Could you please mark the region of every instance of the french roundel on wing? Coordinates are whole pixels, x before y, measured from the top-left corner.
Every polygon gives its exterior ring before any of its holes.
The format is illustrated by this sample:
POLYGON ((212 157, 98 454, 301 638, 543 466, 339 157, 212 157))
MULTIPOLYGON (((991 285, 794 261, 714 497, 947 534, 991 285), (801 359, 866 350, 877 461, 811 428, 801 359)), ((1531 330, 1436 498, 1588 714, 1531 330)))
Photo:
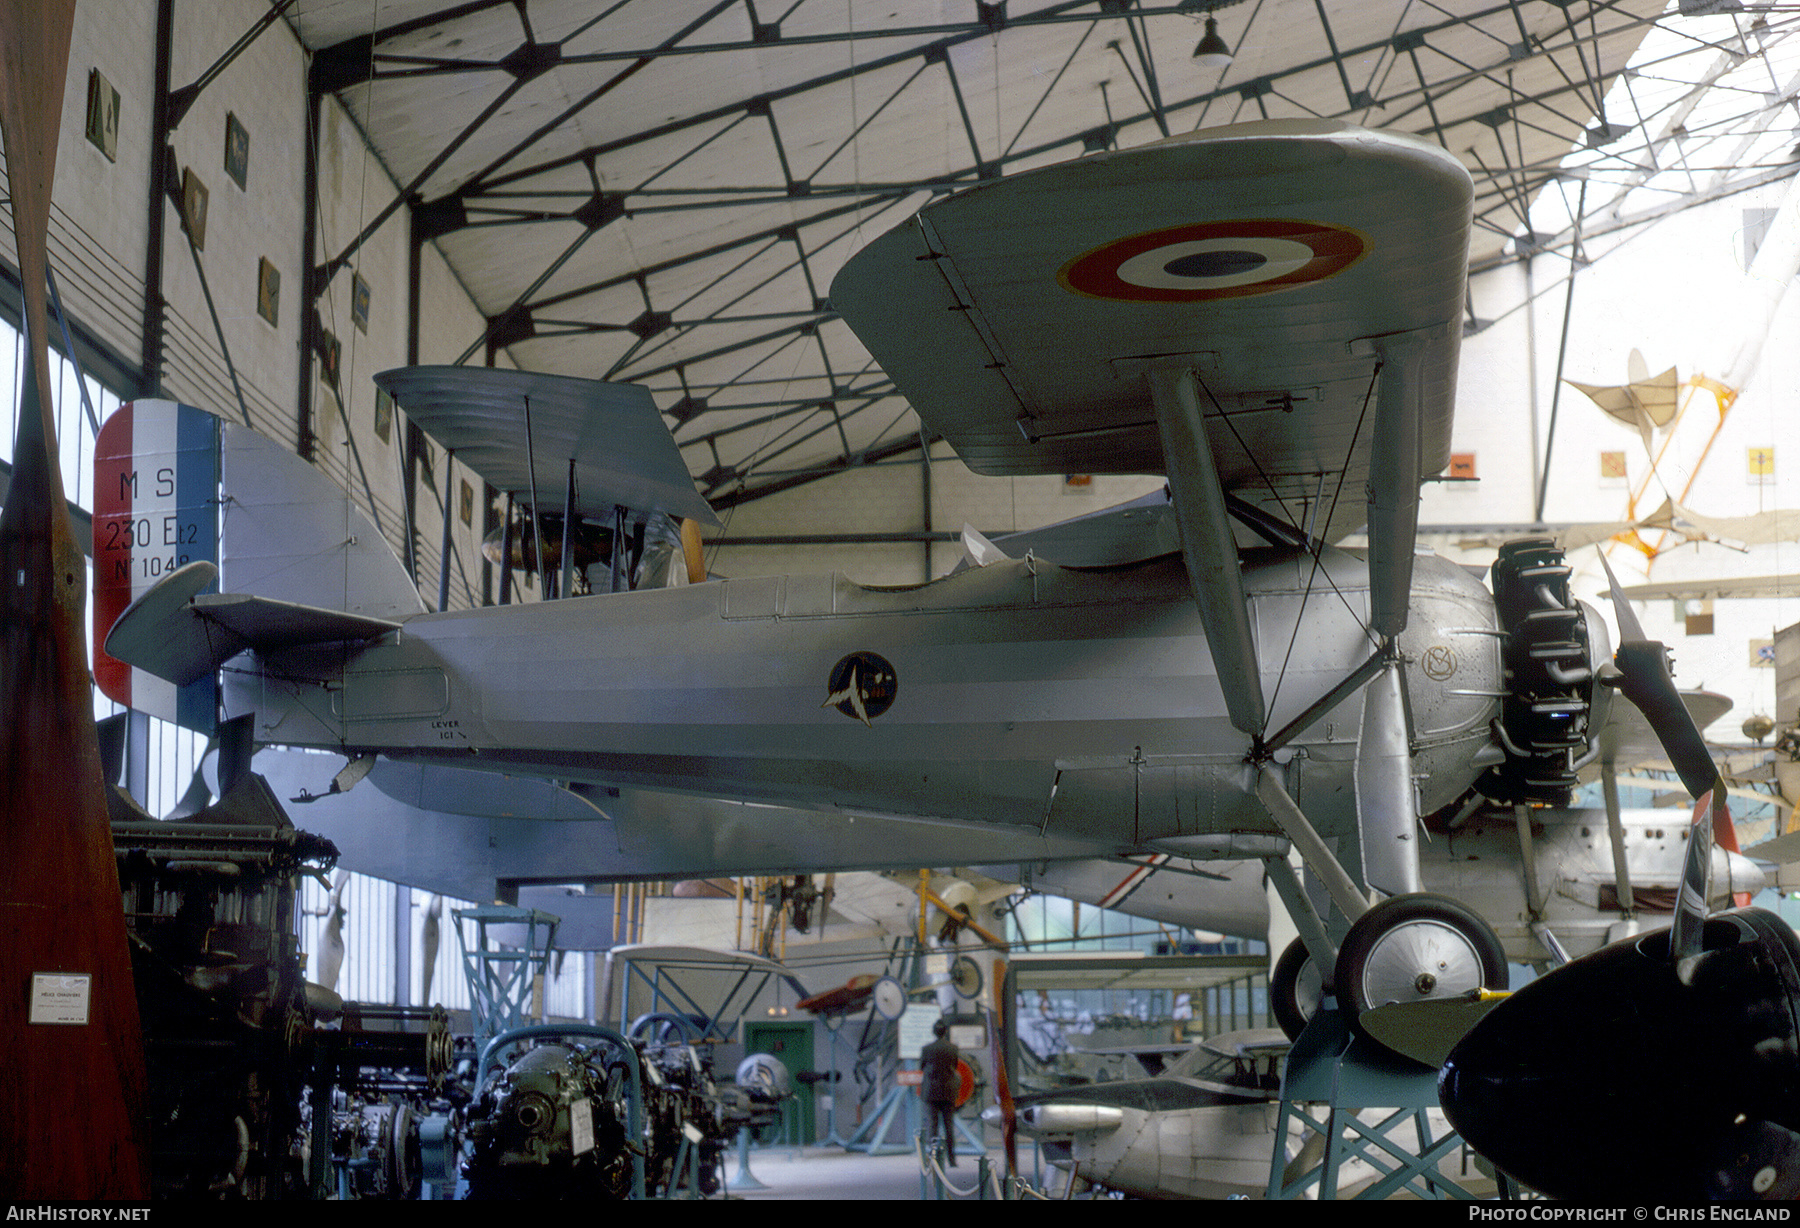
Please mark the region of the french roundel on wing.
POLYGON ((1123 301, 1189 303, 1267 294, 1330 278, 1355 264, 1368 250, 1368 239, 1358 231, 1311 221, 1284 219, 1246 219, 1186 225, 1117 239, 1075 258, 1058 271, 1059 283, 1084 296, 1123 301))

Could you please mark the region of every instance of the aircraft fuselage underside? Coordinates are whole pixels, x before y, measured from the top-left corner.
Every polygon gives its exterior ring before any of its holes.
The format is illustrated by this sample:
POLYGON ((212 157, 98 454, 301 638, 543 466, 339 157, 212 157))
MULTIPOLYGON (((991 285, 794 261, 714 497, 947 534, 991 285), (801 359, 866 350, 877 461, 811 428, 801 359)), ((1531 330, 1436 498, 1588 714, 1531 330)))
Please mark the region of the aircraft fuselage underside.
MULTIPOLYGON (((374 642, 294 648, 224 669, 225 714, 254 713, 258 741, 388 755, 562 780, 674 790, 747 800, 1020 825, 1132 844, 1175 836, 1278 829, 1257 799, 1247 737, 1233 727, 1178 556, 1109 570, 1075 570, 1033 560, 1001 562, 908 590, 866 589, 839 575, 757 578, 537 604, 422 615, 374 642)), ((1471 575, 1442 559, 1418 559, 1409 628, 1401 638, 1421 814, 1453 801, 1476 777, 1470 758, 1488 742, 1503 683, 1492 598, 1471 575)), ((1367 565, 1353 554, 1261 550, 1245 554, 1244 580, 1274 730, 1306 709, 1369 657, 1367 565)), ((1320 716, 1277 756, 1288 790, 1327 837, 1356 832, 1354 766, 1363 699, 1359 690, 1320 716)))

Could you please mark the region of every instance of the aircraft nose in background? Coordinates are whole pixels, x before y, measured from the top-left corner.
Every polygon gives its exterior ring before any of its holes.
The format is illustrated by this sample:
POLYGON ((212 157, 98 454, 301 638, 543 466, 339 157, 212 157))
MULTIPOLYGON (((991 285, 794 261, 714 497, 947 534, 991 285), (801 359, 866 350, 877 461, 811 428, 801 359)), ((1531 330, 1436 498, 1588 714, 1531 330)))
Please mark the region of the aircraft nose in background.
POLYGON ((1750 857, 1714 846, 1713 855, 1711 894, 1715 899, 1731 895, 1755 895, 1769 885, 1766 875, 1761 865, 1750 857))

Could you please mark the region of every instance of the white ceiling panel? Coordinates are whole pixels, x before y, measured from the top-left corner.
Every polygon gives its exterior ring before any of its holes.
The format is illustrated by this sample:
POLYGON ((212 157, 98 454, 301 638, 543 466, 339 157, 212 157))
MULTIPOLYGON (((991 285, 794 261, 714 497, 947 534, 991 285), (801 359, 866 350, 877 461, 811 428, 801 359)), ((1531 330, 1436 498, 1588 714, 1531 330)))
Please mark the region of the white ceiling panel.
MULTIPOLYGON (((715 496, 753 497, 764 484, 851 466, 918 427, 823 296, 850 253, 939 193, 1089 153, 1252 118, 1332 118, 1424 136, 1457 154, 1477 180, 1473 261, 1492 262, 1572 235, 1530 232, 1527 212, 1550 184, 1558 201, 1586 179, 1594 219, 1622 219, 1749 176, 1774 174, 1792 153, 1799 65, 1786 66, 1797 18, 1663 14, 1663 0, 1169 0, 613 0, 503 0, 451 4, 409 0, 298 0, 286 18, 314 54, 313 86, 340 98, 397 181, 421 200, 431 233, 516 363, 553 372, 646 382, 715 496), (1237 56, 1222 72, 1190 59, 1208 8, 1237 56), (1623 86, 1618 77, 1634 51, 1667 44, 1623 86)), ((471 362, 485 362, 485 339, 470 337, 471 362)))

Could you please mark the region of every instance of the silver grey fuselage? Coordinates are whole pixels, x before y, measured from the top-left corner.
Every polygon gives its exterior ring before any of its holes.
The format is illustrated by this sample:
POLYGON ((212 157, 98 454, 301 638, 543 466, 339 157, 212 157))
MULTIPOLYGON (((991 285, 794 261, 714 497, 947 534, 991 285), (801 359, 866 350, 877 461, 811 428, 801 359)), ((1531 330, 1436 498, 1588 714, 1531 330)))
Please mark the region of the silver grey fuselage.
MULTIPOLYGON (((1021 825, 1135 845, 1157 838, 1277 829, 1254 796, 1247 738, 1232 726, 1180 559, 1172 556, 1114 569, 1073 569, 1029 559, 995 563, 910 589, 868 589, 837 574, 773 577, 410 617, 401 629, 367 644, 296 647, 224 670, 227 715, 255 712, 257 739, 598 784, 625 785, 809 807, 1021 825), (843 697, 846 659, 860 653, 862 673, 892 668, 891 706, 859 713, 843 697)), ((1435 556, 1419 557, 1403 650, 1421 814, 1450 803, 1472 783, 1503 684, 1492 598, 1465 570, 1435 556)), ((1274 730, 1300 713, 1369 656, 1367 566, 1354 554, 1246 551, 1244 577, 1274 730)), ((1277 757, 1291 794, 1326 836, 1356 832, 1353 772, 1363 697, 1357 692, 1320 716, 1277 757)))

